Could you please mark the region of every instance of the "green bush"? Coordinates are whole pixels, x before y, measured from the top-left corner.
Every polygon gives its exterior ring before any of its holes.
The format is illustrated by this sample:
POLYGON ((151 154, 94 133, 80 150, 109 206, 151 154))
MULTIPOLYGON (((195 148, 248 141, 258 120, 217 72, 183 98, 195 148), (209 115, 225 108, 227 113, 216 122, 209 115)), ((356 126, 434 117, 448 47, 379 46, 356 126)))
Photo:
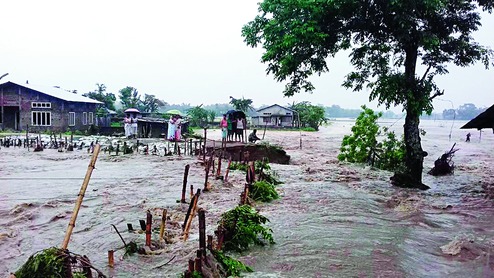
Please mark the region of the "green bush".
POLYGON ((47 278, 64 277, 68 269, 64 263, 64 259, 67 255, 62 250, 55 247, 53 247, 39 252, 29 257, 27 261, 20 269, 15 272, 15 276, 18 278, 47 278))
POLYGON ((240 170, 246 172, 248 168, 248 165, 244 163, 238 162, 232 162, 229 167, 230 170, 240 170))
POLYGON ((233 258, 224 254, 222 251, 216 250, 212 250, 212 253, 215 259, 220 263, 222 267, 225 271, 227 277, 236 277, 240 276, 241 272, 253 272, 252 268, 233 258))
POLYGON ((394 132, 390 132, 387 128, 380 128, 376 121, 382 116, 381 112, 377 113, 363 105, 362 107, 363 111, 356 120, 355 124, 352 128, 352 134, 344 136, 338 157, 339 161, 347 161, 353 163, 364 163, 368 162, 381 169, 388 170, 398 170, 402 168, 404 164, 405 146, 403 139, 398 140, 394 132), (378 143, 377 137, 383 133, 385 139, 378 143))
POLYGON ((249 192, 249 197, 250 197, 256 201, 266 202, 270 202, 271 201, 279 198, 279 196, 276 190, 274 185, 265 181, 258 181, 253 183, 249 192))
POLYGON ((274 240, 272 234, 272 230, 263 226, 263 224, 269 222, 269 219, 261 215, 253 208, 247 205, 241 205, 222 214, 221 218, 218 222, 219 228, 224 230, 224 245, 223 249, 226 251, 232 250, 233 251, 242 251, 247 250, 250 245, 253 244, 263 246, 267 243, 274 244, 274 240))
POLYGON ((305 127, 300 129, 303 131, 310 132, 316 132, 317 130, 315 128, 311 127, 305 127))

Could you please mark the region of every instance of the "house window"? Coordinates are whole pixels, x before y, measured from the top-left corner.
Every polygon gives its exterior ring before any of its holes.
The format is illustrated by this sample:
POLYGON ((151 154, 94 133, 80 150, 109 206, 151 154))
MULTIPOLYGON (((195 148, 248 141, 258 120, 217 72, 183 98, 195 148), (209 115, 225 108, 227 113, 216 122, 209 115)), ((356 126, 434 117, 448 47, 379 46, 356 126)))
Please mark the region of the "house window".
POLYGON ((267 115, 271 115, 271 113, 265 112, 262 114, 267 115))
POLYGON ((75 126, 75 112, 69 112, 69 126, 75 126))
POLYGON ((264 117, 263 120, 264 123, 268 123, 271 122, 271 118, 267 117, 264 117))
POLYGON ((51 126, 51 112, 32 111, 32 126, 51 126))
POLYGON ((87 112, 83 112, 83 116, 82 123, 83 125, 87 125, 87 119, 88 121, 87 112))
POLYGON ((51 107, 51 103, 49 102, 32 102, 31 105, 32 108, 41 108, 50 109, 51 107))
POLYGON ((93 124, 93 112, 89 112, 88 119, 88 124, 91 125, 93 124))

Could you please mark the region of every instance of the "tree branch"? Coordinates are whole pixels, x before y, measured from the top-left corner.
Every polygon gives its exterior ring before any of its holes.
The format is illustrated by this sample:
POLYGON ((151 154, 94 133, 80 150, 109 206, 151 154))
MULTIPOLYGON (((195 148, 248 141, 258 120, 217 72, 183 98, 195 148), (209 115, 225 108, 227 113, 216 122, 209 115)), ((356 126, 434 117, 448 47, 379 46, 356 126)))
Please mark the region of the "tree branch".
POLYGON ((433 65, 429 65, 423 76, 420 81, 420 83, 422 83, 426 77, 430 70, 432 66, 433 65))
POLYGON ((439 96, 444 95, 444 90, 442 91, 436 91, 436 93, 430 97, 429 96, 429 101, 432 101, 435 97, 439 96))

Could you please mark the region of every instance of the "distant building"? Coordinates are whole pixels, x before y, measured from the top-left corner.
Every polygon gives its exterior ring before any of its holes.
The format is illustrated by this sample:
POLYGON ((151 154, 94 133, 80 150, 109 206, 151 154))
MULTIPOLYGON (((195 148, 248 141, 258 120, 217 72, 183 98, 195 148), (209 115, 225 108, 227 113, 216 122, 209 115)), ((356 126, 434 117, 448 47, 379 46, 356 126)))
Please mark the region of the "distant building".
POLYGON ((27 84, 20 85, 9 81, 0 85, 0 130, 4 130, 8 129, 17 131, 24 130, 29 124, 29 130, 33 132, 40 132, 47 131, 62 132, 68 130, 86 130, 92 125, 96 125, 96 110, 103 103, 56 87, 44 87, 27 84))
POLYGON ((295 123, 297 120, 297 112, 292 109, 276 104, 270 106, 262 108, 257 110, 255 114, 251 116, 251 124, 255 126, 280 127, 295 127, 295 123))

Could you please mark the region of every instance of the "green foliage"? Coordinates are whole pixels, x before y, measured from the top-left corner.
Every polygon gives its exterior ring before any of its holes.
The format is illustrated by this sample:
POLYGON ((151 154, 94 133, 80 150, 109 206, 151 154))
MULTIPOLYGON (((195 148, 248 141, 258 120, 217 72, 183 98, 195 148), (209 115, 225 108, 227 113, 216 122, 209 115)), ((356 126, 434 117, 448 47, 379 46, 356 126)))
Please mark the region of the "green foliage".
POLYGON ((80 272, 74 272, 72 275, 73 278, 87 278, 84 273, 80 272))
POLYGON ((385 137, 382 142, 378 143, 376 149, 378 150, 379 158, 376 166, 381 169, 388 170, 393 170, 402 171, 404 166, 405 150, 404 140, 397 138, 394 132, 389 132, 388 128, 383 128, 384 133, 385 137))
POLYGON ((125 247, 125 251, 124 256, 130 256, 138 252, 139 249, 137 243, 133 241, 130 241, 125 247))
POLYGON ((303 127, 305 128, 301 128, 302 131, 311 132, 316 132, 317 130, 312 127, 303 127))
POLYGON ((266 158, 261 161, 262 160, 257 160, 255 163, 255 171, 258 176, 258 180, 267 182, 267 183, 275 185, 282 184, 277 173, 271 169, 271 168, 268 162, 267 158, 266 158))
MULTIPOLYGON (((96 83, 97 88, 95 91, 89 92, 82 95, 90 98, 104 103, 104 107, 105 107, 110 110, 115 110, 115 106, 116 96, 112 93, 106 93, 106 85, 97 83, 97 85, 96 83)), ((100 115, 103 111, 99 111, 96 115, 100 115)))
POLYGON ((252 103, 254 102, 250 99, 246 99, 242 97, 242 99, 237 99, 230 96, 230 100, 231 99, 229 103, 236 109, 234 110, 239 110, 245 112, 245 113, 249 110, 253 110, 252 103))
POLYGON ((344 136, 338 157, 339 161, 346 161, 354 163, 359 163, 372 162, 377 168, 388 170, 402 170, 405 156, 405 148, 404 141, 397 138, 394 132, 390 132, 386 127, 381 130, 377 122, 382 113, 376 113, 371 109, 362 106, 363 111, 357 119, 355 124, 352 128, 352 134, 344 136), (377 141, 377 137, 384 132, 384 139, 380 142, 377 141))
POLYGON ((232 162, 230 165, 229 169, 232 170, 240 170, 246 172, 248 168, 248 165, 244 163, 238 162, 232 162))
POLYGON ((209 113, 206 109, 202 108, 202 103, 201 105, 193 107, 193 108, 187 110, 187 115, 189 119, 190 125, 190 126, 195 127, 205 127, 208 122, 209 113))
POLYGON ((256 201, 266 202, 270 202, 271 201, 279 198, 279 196, 276 190, 274 185, 265 181, 258 181, 253 183, 250 189, 249 193, 249 197, 250 197, 256 201))
POLYGON ((142 111, 140 112, 147 112, 154 113, 158 112, 158 108, 161 107, 163 107, 167 105, 167 103, 156 98, 155 95, 144 94, 144 100, 140 103, 142 103, 141 107, 142 111))
POLYGON ((39 252, 29 257, 27 261, 20 269, 15 272, 15 276, 18 278, 48 278, 63 277, 67 271, 67 269, 64 263, 64 259, 67 255, 62 250, 55 247, 53 247, 39 252))
POLYGON ((130 108, 142 109, 142 102, 141 97, 137 89, 129 86, 127 86, 119 91, 119 95, 120 101, 123 106, 123 110, 130 108))
POLYGON ((274 244, 274 240, 272 234, 272 230, 263 226, 266 222, 270 222, 267 218, 261 215, 253 208, 247 205, 241 205, 222 214, 221 219, 218 221, 219 227, 225 231, 224 242, 224 251, 242 251, 247 250, 250 245, 253 244, 263 246, 267 243, 274 244))
POLYGON ((264 0, 259 5, 259 15, 243 27, 242 34, 247 45, 254 47, 262 46, 265 50, 260 61, 267 64, 267 73, 272 74, 278 82, 286 81, 284 96, 291 96, 302 91, 313 92, 315 88, 309 79, 313 75, 329 71, 327 60, 342 51, 351 50, 350 61, 354 70, 347 74, 343 86, 357 91, 370 90, 370 100, 376 100, 387 107, 402 105, 407 114, 406 120, 407 167, 415 180, 421 181, 423 165, 423 155, 418 128, 419 116, 424 112, 430 114, 432 110, 432 99, 444 93, 434 81, 435 76, 449 73, 447 68, 448 64, 464 67, 481 61, 487 69, 493 63, 494 51, 479 44, 473 38, 473 34, 481 25, 481 9, 490 13, 494 8, 494 2, 470 0, 446 1, 417 0, 413 1, 366 1, 344 0, 335 1, 317 0, 264 0))
POLYGON ((377 119, 382 115, 379 113, 375 114, 373 110, 365 106, 362 106, 363 111, 356 120, 355 124, 351 130, 353 135, 346 135, 344 136, 338 157, 339 161, 346 161, 354 163, 362 163, 367 162, 370 153, 372 149, 375 149, 377 142, 376 138, 379 132, 379 127, 377 124, 377 119))
POLYGON ((110 125, 110 127, 123 127, 123 123, 119 122, 111 122, 110 125))
POLYGON ((300 119, 300 126, 304 128, 311 128, 317 131, 321 125, 328 122, 328 120, 325 116, 325 111, 324 107, 320 106, 311 105, 311 102, 304 101, 299 103, 293 104, 290 108, 298 112, 298 116, 294 115, 296 120, 300 119))
POLYGON ((218 250, 213 250, 211 251, 215 259, 220 263, 222 267, 225 271, 227 277, 236 277, 240 276, 241 272, 253 272, 253 269, 239 261, 227 255, 225 255, 222 251, 218 250))

